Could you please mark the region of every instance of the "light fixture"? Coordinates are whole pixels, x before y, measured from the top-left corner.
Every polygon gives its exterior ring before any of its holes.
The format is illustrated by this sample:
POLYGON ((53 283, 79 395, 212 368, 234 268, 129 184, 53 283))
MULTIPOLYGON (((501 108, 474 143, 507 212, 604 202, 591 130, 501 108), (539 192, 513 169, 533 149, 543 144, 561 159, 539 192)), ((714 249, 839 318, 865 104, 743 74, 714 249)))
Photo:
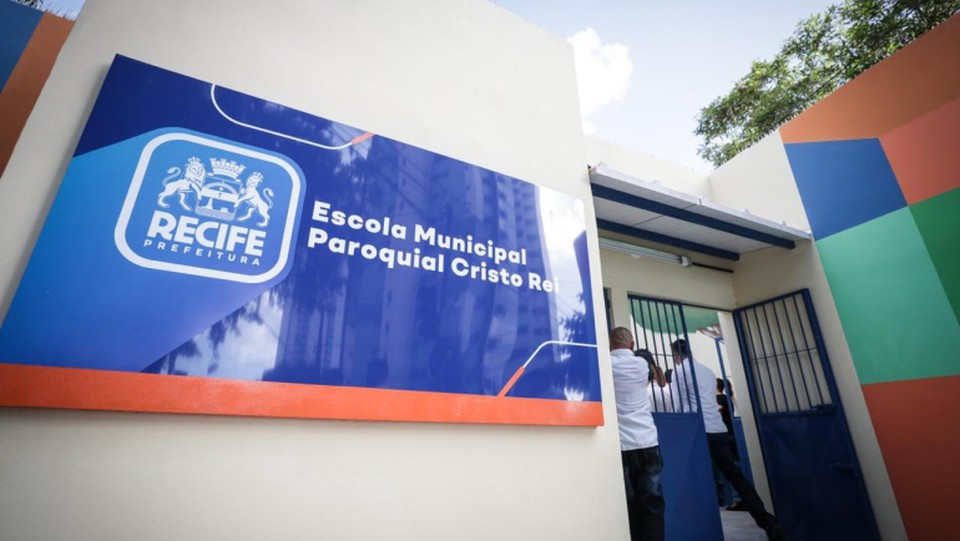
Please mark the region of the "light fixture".
POLYGON ((688 257, 639 246, 606 238, 599 238, 599 245, 602 248, 627 254, 635 258, 644 258, 669 263, 678 264, 687 267, 691 266, 691 262, 688 257))

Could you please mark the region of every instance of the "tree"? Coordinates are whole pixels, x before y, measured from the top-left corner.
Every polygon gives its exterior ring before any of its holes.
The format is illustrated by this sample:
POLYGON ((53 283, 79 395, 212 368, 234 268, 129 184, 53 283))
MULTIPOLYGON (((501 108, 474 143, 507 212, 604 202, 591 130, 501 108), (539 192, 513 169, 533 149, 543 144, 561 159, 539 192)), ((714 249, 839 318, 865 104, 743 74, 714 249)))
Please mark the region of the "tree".
POLYGON ((704 137, 697 153, 717 167, 775 130, 781 125, 878 62, 957 12, 960 7, 960 0, 846 0, 841 4, 831 6, 825 11, 801 21, 773 59, 753 62, 749 73, 739 80, 728 94, 717 98, 699 112, 696 134, 704 137))

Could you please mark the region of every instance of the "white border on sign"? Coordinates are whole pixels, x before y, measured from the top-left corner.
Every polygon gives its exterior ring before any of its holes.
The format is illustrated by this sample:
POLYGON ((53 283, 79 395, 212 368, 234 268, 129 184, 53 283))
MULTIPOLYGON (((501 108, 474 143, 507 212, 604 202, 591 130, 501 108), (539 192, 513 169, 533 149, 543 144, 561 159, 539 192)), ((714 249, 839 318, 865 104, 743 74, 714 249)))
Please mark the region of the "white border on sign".
POLYGON ((271 155, 190 134, 174 132, 158 136, 147 143, 142 152, 121 211, 114 233, 115 244, 124 257, 138 266, 158 270, 252 284, 265 282, 277 276, 286 264, 289 256, 297 206, 300 203, 302 184, 299 174, 287 161, 271 155), (277 263, 262 274, 251 275, 217 270, 176 263, 157 261, 145 258, 134 252, 126 242, 125 233, 152 154, 163 143, 176 140, 189 142, 246 156, 278 165, 288 173, 293 184, 281 246, 277 263))

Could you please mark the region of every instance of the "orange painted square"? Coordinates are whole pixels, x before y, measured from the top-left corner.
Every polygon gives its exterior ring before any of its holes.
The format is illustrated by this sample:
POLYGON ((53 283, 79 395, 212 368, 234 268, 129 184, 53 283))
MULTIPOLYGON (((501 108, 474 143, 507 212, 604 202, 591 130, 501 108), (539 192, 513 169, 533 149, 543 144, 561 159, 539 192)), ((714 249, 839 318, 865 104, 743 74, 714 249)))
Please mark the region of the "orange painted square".
POLYGON ((911 205, 960 187, 960 98, 884 135, 880 139, 888 160, 906 199, 907 203, 911 205))
MULTIPOLYGON (((956 539, 958 524, 957 499, 960 494, 960 424, 960 376, 953 376, 863 385, 863 391, 908 536, 912 540, 937 540, 956 539)), ((899 359, 898 362, 922 362, 922 359, 899 359)))
POLYGON ((956 14, 903 48, 858 76, 781 127, 780 132, 784 143, 813 142, 876 138, 935 109, 960 97, 960 71, 957 67, 957 60, 960 56, 960 14, 956 14))

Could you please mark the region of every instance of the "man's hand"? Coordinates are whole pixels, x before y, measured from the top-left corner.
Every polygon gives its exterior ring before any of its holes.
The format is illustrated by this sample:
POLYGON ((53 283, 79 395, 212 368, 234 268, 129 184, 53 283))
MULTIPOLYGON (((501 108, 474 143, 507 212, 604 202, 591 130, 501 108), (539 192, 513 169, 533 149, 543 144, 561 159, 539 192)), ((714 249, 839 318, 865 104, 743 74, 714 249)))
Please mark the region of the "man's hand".
POLYGON ((666 379, 663 372, 656 364, 652 363, 648 363, 649 368, 653 377, 653 381, 661 388, 666 385, 666 379))

